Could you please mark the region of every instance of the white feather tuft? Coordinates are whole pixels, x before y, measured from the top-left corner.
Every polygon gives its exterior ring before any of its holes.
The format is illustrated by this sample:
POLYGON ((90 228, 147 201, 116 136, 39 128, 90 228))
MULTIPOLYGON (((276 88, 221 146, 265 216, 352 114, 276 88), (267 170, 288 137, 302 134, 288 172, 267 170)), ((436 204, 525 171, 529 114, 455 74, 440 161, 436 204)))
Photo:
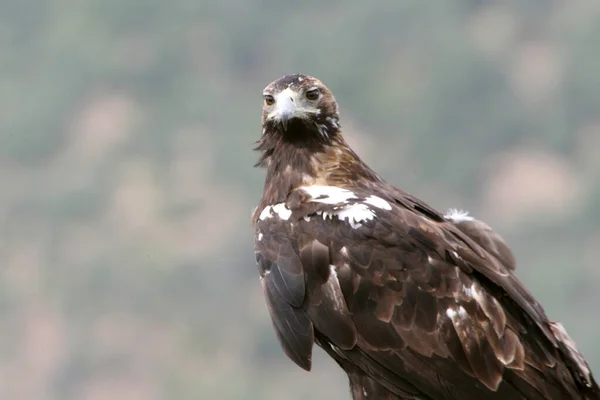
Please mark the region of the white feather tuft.
POLYGON ((450 220, 456 223, 464 222, 468 221, 472 221, 475 219, 474 218, 468 215, 468 211, 466 211, 455 209, 449 209, 444 216, 445 219, 450 220))
POLYGON ((268 218, 271 218, 272 216, 271 206, 267 206, 262 210, 260 215, 259 218, 260 220, 264 220, 268 218))
POLYGON ((299 188, 312 197, 311 201, 327 204, 335 204, 344 203, 352 199, 358 199, 352 191, 342 188, 334 186, 314 185, 309 186, 303 186, 299 188))
POLYGON ((357 203, 345 207, 336 212, 337 215, 340 220, 347 220, 351 226, 355 229, 362 226, 362 222, 370 220, 376 217, 374 213, 366 204, 357 203))
POLYGON ((268 206, 263 209, 259 217, 260 220, 264 220, 273 217, 273 212, 283 220, 288 220, 293 212, 283 203, 279 203, 272 206, 268 206))
POLYGON ((284 204, 286 203, 279 203, 273 206, 272 207, 272 211, 276 213, 280 218, 284 220, 288 220, 293 212, 284 204))
POLYGON ((365 199, 365 202, 375 207, 386 210, 391 210, 392 208, 390 204, 385 200, 377 196, 373 195, 371 195, 365 199))

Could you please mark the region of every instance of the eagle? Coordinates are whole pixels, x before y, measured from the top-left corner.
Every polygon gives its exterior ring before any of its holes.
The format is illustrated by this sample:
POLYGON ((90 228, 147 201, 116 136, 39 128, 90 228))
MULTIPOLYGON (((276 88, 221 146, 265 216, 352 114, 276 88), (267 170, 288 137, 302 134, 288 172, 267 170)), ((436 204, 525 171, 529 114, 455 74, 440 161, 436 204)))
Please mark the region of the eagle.
POLYGON ((459 211, 440 212, 419 199, 383 180, 359 158, 342 137, 338 106, 333 94, 318 78, 296 73, 271 82, 263 91, 262 134, 256 146, 261 155, 256 166, 267 168, 263 195, 253 215, 255 257, 266 302, 277 338, 285 354, 300 367, 310 371, 313 345, 317 344, 348 374, 352 399, 489 400, 547 400, 600 399, 600 390, 585 360, 561 324, 549 320, 540 304, 515 275, 515 259, 505 241, 485 223, 459 211))

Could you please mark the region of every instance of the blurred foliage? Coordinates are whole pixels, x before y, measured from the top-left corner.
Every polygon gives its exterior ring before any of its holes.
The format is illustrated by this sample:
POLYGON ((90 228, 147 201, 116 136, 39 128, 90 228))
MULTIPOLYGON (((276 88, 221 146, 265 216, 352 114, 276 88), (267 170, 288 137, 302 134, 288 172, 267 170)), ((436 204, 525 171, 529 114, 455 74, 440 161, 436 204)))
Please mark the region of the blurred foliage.
POLYGON ((345 376, 318 350, 313 373, 300 372, 281 352, 270 325, 254 264, 249 216, 260 195, 265 173, 251 168, 258 156, 250 150, 260 133, 261 89, 285 73, 302 72, 319 77, 333 90, 340 104, 346 135, 366 161, 389 180, 440 208, 463 207, 489 222, 512 244, 519 261, 518 274, 544 305, 551 319, 562 320, 598 375, 600 371, 600 321, 598 315, 600 272, 600 80, 600 2, 589 0, 570 2, 528 0, 497 2, 469 0, 431 4, 416 0, 367 2, 361 1, 190 1, 0 0, 0 311, 0 398, 25 400, 184 399, 296 399, 315 398, 348 399, 345 376))

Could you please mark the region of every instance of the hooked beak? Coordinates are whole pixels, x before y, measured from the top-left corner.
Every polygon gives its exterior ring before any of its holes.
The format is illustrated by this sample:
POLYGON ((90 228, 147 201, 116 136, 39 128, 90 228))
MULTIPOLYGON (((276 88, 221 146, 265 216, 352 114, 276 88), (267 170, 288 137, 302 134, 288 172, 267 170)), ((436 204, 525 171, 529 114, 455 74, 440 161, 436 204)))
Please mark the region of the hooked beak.
POLYGON ((293 118, 298 116, 299 109, 296 103, 297 101, 297 93, 288 88, 280 93, 276 97, 276 107, 274 111, 268 117, 280 121, 282 125, 284 130, 287 130, 288 122, 293 118))
POLYGON ((296 115, 297 107, 292 96, 282 96, 277 100, 278 107, 279 117, 284 130, 287 130, 288 121, 296 115))

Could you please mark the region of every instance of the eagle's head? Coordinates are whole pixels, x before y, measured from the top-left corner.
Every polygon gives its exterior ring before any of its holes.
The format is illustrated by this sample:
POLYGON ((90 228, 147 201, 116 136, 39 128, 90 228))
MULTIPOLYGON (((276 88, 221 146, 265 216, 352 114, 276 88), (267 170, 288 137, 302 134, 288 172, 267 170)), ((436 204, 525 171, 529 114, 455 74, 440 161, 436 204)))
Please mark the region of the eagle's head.
POLYGON ((301 74, 294 74, 285 76, 269 84, 263 91, 263 106, 262 121, 264 134, 278 135, 282 140, 301 143, 314 141, 322 143, 329 143, 339 133, 339 119, 337 103, 331 91, 320 81, 313 77, 301 74))
POLYGON ((301 74, 287 75, 272 82, 263 90, 262 133, 255 149, 262 153, 256 166, 268 168, 262 201, 262 207, 284 201, 287 195, 296 188, 303 185, 328 185, 342 187, 348 184, 357 185, 363 182, 379 181, 377 175, 366 166, 347 144, 342 136, 337 103, 331 91, 319 80, 313 77, 301 74))

